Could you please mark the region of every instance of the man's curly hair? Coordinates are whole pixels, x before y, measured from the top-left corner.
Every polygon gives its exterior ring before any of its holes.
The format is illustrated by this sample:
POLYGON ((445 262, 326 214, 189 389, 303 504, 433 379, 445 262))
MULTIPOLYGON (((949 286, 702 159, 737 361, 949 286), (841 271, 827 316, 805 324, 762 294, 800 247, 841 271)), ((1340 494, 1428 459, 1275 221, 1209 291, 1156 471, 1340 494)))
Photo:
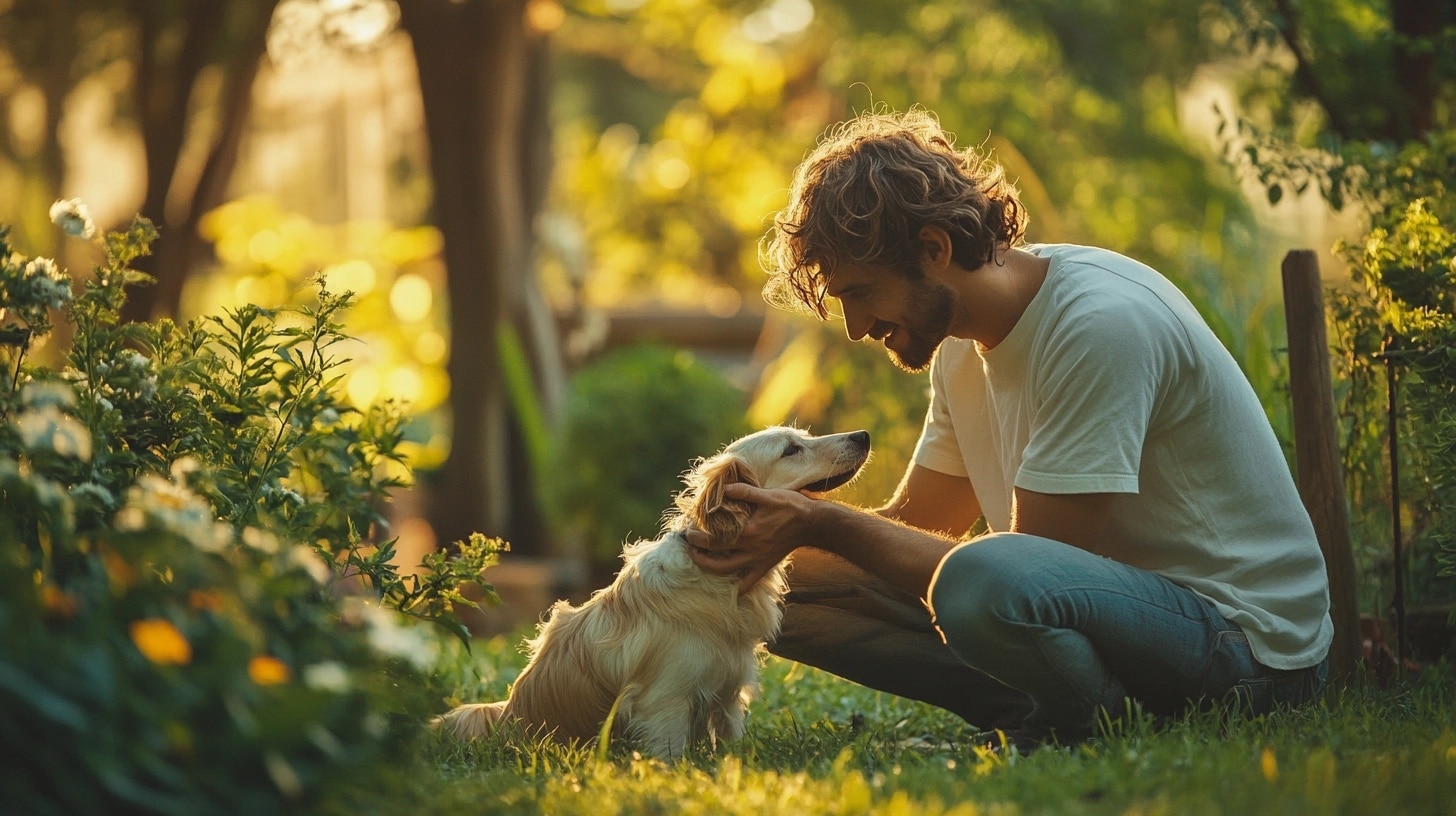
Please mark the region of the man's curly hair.
POLYGON ((918 235, 923 226, 933 225, 944 229, 951 237, 953 261, 970 270, 994 260, 996 254, 1021 243, 1028 218, 1013 185, 1006 180, 1002 168, 973 149, 958 151, 934 114, 918 106, 904 113, 867 112, 830 130, 796 170, 787 207, 776 215, 774 225, 761 244, 763 263, 770 275, 762 293, 770 304, 792 310, 811 310, 824 319, 827 279, 840 264, 847 262, 888 267, 918 277, 922 245, 918 235))

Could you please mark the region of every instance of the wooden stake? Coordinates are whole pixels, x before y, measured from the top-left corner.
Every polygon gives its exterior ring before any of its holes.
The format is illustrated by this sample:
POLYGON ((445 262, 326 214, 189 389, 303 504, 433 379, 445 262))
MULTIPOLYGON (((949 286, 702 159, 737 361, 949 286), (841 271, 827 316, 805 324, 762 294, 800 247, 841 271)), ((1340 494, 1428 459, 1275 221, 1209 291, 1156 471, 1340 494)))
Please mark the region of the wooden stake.
POLYGON ((1338 444, 1323 293, 1316 254, 1308 249, 1288 252, 1281 266, 1287 329, 1297 486, 1314 525, 1328 570, 1335 637, 1330 654, 1330 680, 1345 681, 1355 669, 1360 657, 1359 611, 1356 590, 1356 576, 1349 531, 1349 520, 1342 465, 1338 444))

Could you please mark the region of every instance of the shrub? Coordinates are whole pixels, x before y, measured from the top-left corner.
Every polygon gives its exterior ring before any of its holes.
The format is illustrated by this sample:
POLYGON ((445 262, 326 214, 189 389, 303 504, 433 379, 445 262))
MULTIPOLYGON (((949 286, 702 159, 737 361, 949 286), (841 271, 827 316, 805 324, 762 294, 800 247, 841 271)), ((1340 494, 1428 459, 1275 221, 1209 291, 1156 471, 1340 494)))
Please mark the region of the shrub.
MULTIPOLYGON (((293 313, 248 307, 190 324, 122 324, 118 317, 127 286, 146 279, 128 265, 147 251, 156 233, 139 218, 128 229, 98 237, 105 260, 74 298, 69 278, 52 261, 16 256, 0 231, 0 388, 0 732, 0 787, 8 804, 25 813, 268 813, 298 807, 317 797, 344 767, 360 768, 393 756, 422 722, 431 701, 430 662, 439 645, 437 628, 407 624, 418 618, 464 633, 452 614, 462 585, 494 560, 503 543, 476 535, 451 558, 434 554, 418 575, 401 576, 392 562, 392 542, 382 540, 386 494, 410 475, 397 453, 403 412, 397 405, 354 411, 335 395, 331 348, 343 340, 336 320, 351 298, 320 289, 316 303, 293 313), (50 313, 64 307, 75 337, 60 371, 26 364, 30 344, 51 328, 50 313)), ((79 238, 95 234, 83 209, 61 201, 51 218, 79 238)))
POLYGON ((582 534, 589 556, 598 566, 614 565, 627 536, 654 536, 674 493, 682 486, 678 478, 696 458, 707 456, 747 430, 744 395, 719 374, 686 352, 648 344, 614 352, 586 366, 573 377, 562 434, 553 455, 552 478, 548 495, 557 521, 582 534))
POLYGON ((1456 133, 1445 130, 1396 150, 1350 147, 1342 157, 1339 180, 1344 195, 1361 203, 1369 217, 1369 231, 1358 241, 1336 247, 1350 264, 1354 286, 1332 291, 1334 342, 1341 353, 1336 360, 1336 391, 1346 430, 1342 450, 1353 509, 1352 524, 1358 554, 1383 585, 1376 591, 1388 597, 1394 564, 1389 554, 1392 520, 1387 428, 1386 352, 1393 358, 1399 380, 1398 434, 1395 442, 1400 458, 1401 516, 1409 560, 1409 601, 1416 604, 1451 604, 1456 597, 1456 457, 1456 259, 1456 203, 1448 189, 1456 163, 1456 133))

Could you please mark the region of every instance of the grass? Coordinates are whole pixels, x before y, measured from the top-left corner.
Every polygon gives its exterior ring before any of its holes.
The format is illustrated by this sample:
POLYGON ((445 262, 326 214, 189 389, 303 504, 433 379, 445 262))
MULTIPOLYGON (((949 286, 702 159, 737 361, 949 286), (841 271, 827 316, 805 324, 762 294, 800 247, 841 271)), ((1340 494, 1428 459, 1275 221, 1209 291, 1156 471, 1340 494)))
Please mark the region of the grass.
MULTIPOLYGON (((566 748, 549 744, 511 744, 499 739, 464 744, 431 736, 422 739, 411 762, 389 775, 352 783, 322 807, 328 814, 550 814, 554 816, 614 816, 618 814, 717 814, 823 816, 834 814, 997 814, 1450 814, 1456 804, 1456 678, 1448 667, 1432 667, 1396 689, 1354 688, 1331 692, 1311 707, 1254 718, 1229 718, 1212 711, 1160 728, 1143 718, 1117 724, 1095 744, 1071 749, 1043 749, 1023 757, 1002 758, 963 743, 972 729, 947 712, 865 689, 800 665, 770 658, 764 668, 764 692, 751 708, 748 737, 714 752, 705 748, 674 764, 642 759, 623 746, 566 748)), ((466 699, 500 698, 521 664, 510 640, 484 641, 449 669, 466 699)))

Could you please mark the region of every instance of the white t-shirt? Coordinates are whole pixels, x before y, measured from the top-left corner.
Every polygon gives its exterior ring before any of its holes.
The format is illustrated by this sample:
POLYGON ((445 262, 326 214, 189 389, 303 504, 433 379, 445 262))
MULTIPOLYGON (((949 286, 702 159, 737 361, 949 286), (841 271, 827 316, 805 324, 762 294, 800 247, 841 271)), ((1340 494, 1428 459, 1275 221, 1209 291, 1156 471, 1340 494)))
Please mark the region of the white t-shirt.
POLYGON ((1051 260, 1046 279, 1013 330, 995 348, 982 351, 974 341, 951 338, 941 345, 931 367, 932 401, 913 462, 935 471, 970 478, 990 529, 1008 531, 1014 486, 1048 494, 1115 493, 1112 517, 1100 555, 1165 576, 1212 602, 1223 616, 1246 632, 1256 659, 1274 669, 1311 667, 1325 656, 1333 634, 1324 561, 1313 528, 1262 406, 1234 360, 1181 292, 1152 268, 1108 250, 1070 245, 1032 245, 1026 251, 1051 260))

